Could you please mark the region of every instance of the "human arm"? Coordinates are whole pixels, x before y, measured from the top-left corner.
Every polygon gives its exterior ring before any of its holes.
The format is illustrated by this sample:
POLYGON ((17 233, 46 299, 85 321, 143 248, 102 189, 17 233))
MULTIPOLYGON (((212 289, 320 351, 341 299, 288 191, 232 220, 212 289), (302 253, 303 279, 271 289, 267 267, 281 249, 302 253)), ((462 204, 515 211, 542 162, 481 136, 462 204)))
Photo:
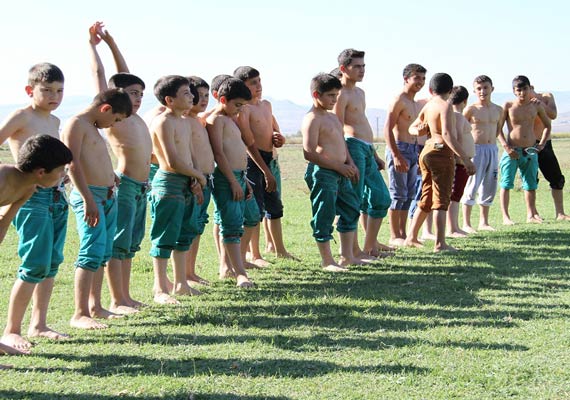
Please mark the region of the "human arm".
POLYGON ((121 72, 128 73, 130 72, 126 62, 114 39, 110 34, 107 29, 103 29, 103 24, 100 24, 97 31, 98 34, 101 39, 106 42, 113 56, 114 61, 116 66, 117 72, 121 72))
POLYGON ((36 190, 35 187, 26 193, 19 199, 13 203, 5 206, 0 209, 0 243, 3 242, 10 225, 13 219, 23 204, 33 195, 36 190))
MULTIPOLYGON (((402 155, 397 146, 393 130, 395 127, 400 114, 403 110, 403 105, 401 101, 397 100, 394 103, 390 104, 387 115, 386 121, 384 127, 384 136, 387 147, 393 156, 395 169, 397 172, 404 173, 408 171, 409 167, 408 163, 402 155)), ((377 156, 375 151, 375 158, 377 156)))
MULTIPOLYGON (((0 144, 3 143, 11 137, 19 132, 25 128, 27 122, 26 113, 21 110, 17 110, 5 119, 2 123, 0 127, 0 144)), ((14 154, 14 161, 17 161, 14 154)))
POLYGON ((106 80, 104 67, 96 47, 100 43, 101 39, 98 33, 102 24, 101 22, 95 22, 89 29, 89 37, 90 61, 92 74, 95 85, 96 92, 99 93, 108 89, 106 80))
POLYGON ((551 130, 551 121, 547 114, 546 108, 539 104, 538 103, 537 108, 538 115, 544 127, 541 138, 539 142, 536 146, 537 150, 540 151, 543 149, 547 142, 550 138, 551 130))
POLYGON ((274 115, 272 113, 272 119, 273 135, 272 140, 274 147, 279 148, 283 146, 285 144, 286 140, 285 136, 281 134, 281 131, 276 119, 274 115))
POLYGON ((496 136, 499 142, 511 159, 518 159, 519 157, 518 153, 509 145, 507 140, 504 135, 503 128, 506 122, 508 123, 508 115, 510 107, 510 103, 506 102, 504 106, 497 126, 497 132, 496 136))
POLYGON ((466 168, 468 175, 473 175, 475 172, 475 167, 469 156, 465 152, 461 144, 458 139, 456 121, 452 106, 449 103, 445 103, 441 110, 440 114, 441 134, 444 141, 461 160, 466 168))

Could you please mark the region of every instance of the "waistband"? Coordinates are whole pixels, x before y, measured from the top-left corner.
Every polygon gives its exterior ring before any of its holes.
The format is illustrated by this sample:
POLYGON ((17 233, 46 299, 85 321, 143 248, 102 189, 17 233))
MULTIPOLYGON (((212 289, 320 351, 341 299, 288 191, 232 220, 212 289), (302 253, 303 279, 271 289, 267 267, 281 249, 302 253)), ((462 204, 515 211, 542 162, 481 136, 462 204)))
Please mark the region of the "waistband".
POLYGON ((119 172, 116 172, 116 174, 120 179, 122 183, 124 181, 137 186, 139 187, 142 193, 144 193, 150 189, 150 185, 148 181, 146 181, 142 182, 134 179, 126 175, 119 172))
POLYGON ((116 186, 102 186, 88 185, 89 190, 96 196, 102 198, 107 199, 107 200, 112 198, 115 196, 116 186))
POLYGON ((359 138, 353 137, 349 137, 345 136, 345 141, 348 142, 354 142, 358 143, 371 147, 373 147, 373 144, 363 140, 359 138))
POLYGON ((417 147, 417 143, 412 143, 400 141, 397 141, 395 142, 398 148, 398 149, 407 150, 415 150, 417 147))
POLYGON ((497 144, 487 143, 485 144, 475 144, 475 147, 478 148, 490 148, 494 147, 497 148, 497 144))

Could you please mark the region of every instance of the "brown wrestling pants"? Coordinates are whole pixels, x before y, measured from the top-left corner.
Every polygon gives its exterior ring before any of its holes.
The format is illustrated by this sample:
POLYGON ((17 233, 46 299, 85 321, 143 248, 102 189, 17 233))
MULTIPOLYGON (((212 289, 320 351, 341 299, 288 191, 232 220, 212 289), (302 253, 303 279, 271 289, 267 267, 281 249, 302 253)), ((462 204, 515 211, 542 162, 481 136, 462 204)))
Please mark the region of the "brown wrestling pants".
POLYGON ((425 146, 420 156, 419 162, 422 175, 422 192, 420 201, 418 205, 421 210, 428 213, 432 210, 447 210, 450 203, 453 182, 454 178, 455 166, 454 154, 450 148, 445 144, 428 141, 425 146))

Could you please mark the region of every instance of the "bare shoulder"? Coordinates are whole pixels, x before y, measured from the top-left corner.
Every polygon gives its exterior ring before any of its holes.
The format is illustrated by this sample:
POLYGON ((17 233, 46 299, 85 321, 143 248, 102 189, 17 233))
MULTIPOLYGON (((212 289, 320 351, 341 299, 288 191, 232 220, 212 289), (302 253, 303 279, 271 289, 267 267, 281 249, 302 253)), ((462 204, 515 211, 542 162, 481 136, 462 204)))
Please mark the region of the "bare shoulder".
POLYGON ((311 110, 305 114, 305 115, 303 119, 303 125, 304 127, 308 127, 312 125, 318 121, 319 119, 315 112, 311 110))
POLYGON ((265 99, 263 99, 262 101, 261 99, 260 105, 261 103, 262 107, 267 108, 271 110, 272 109, 272 105, 271 102, 265 99))

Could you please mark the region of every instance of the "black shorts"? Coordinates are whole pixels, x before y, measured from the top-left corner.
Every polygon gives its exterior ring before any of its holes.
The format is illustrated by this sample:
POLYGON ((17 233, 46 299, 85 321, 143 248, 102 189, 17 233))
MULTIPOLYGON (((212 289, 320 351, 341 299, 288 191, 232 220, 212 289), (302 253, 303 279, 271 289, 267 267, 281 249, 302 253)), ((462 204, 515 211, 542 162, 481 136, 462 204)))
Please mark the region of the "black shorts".
MULTIPOLYGON (((277 219, 283 217, 283 206, 280 194, 278 190, 271 192, 267 192, 263 173, 251 158, 248 156, 247 171, 247 177, 252 187, 254 195, 262 217, 264 216, 269 219, 277 219)), ((270 164, 274 162, 272 152, 268 152, 259 150, 261 156, 266 165, 270 168, 270 164)))
POLYGON ((538 160, 539 168, 545 178, 549 183, 551 188, 557 190, 562 190, 566 181, 562 174, 560 166, 552 147, 552 141, 548 140, 543 150, 538 153, 538 160))

